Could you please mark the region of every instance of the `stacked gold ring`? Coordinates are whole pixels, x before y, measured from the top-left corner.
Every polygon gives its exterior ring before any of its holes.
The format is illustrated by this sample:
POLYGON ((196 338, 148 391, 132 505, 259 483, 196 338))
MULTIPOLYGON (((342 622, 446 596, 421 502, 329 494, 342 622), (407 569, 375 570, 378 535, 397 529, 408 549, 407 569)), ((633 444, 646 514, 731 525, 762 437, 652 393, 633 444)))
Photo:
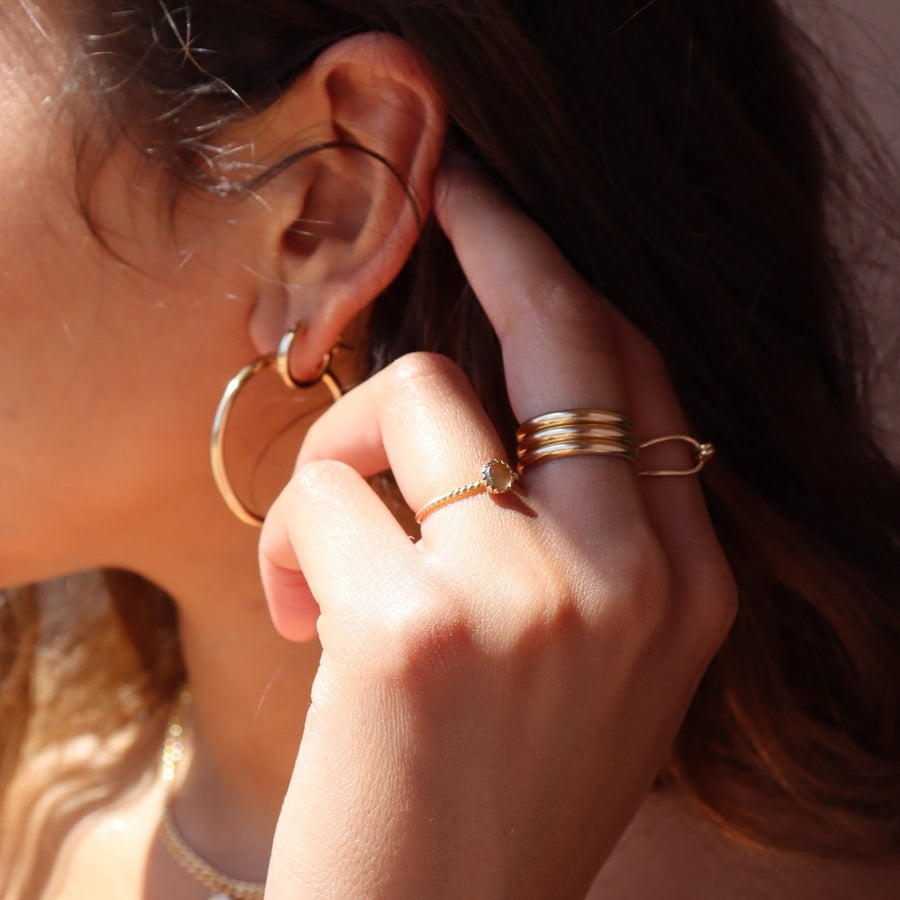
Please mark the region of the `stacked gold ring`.
POLYGON ((643 476, 682 476, 695 474, 702 469, 715 452, 712 443, 703 443, 687 435, 665 435, 639 443, 634 424, 625 416, 613 411, 589 408, 579 408, 548 413, 531 418, 521 424, 516 433, 517 445, 518 471, 521 475, 527 467, 549 459, 581 455, 610 455, 638 462, 642 450, 667 442, 678 442, 688 445, 694 457, 691 467, 679 469, 639 469, 637 474, 643 476))
POLYGON ((549 413, 534 417, 521 424, 516 432, 518 468, 520 475, 528 466, 554 458, 578 455, 610 455, 636 462, 639 454, 639 445, 634 424, 622 414, 606 410, 581 408, 549 413))

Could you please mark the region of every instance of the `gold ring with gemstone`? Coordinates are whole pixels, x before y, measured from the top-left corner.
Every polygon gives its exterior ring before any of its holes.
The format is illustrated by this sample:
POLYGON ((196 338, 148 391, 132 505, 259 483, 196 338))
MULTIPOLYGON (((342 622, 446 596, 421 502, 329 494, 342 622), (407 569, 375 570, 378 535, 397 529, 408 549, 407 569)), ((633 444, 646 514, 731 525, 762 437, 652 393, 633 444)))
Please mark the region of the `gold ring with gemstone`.
POLYGON ((483 464, 479 480, 470 483, 435 498, 424 505, 415 515, 415 520, 419 525, 433 512, 460 499, 480 493, 502 494, 511 491, 518 475, 505 460, 495 458, 487 461, 483 464))

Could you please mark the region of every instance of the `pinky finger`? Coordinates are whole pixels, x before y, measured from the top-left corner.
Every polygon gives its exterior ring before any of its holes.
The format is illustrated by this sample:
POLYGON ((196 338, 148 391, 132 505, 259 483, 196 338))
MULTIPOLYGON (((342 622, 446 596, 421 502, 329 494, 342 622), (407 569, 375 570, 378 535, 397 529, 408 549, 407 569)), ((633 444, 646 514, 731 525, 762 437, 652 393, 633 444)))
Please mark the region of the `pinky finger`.
POLYGON ((337 654, 343 649, 351 653, 365 639, 375 621, 387 613, 386 605, 405 573, 411 571, 416 552, 407 535, 381 499, 354 469, 337 461, 316 461, 300 467, 268 512, 261 534, 259 549, 260 572, 271 617, 278 632, 289 640, 310 640, 318 633, 324 647, 327 633, 339 645, 331 648, 337 654))

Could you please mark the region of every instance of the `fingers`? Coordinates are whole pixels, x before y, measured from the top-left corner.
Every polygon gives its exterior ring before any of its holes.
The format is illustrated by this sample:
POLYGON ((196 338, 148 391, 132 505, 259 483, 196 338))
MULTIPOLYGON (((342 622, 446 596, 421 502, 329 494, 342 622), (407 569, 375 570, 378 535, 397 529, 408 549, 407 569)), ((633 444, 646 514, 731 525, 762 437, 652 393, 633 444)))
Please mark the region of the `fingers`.
POLYGON ((438 355, 421 353, 403 357, 347 394, 321 417, 308 432, 298 459, 298 467, 319 459, 341 460, 366 477, 391 467, 402 495, 411 509, 416 511, 436 496, 477 479, 484 461, 504 455, 503 445, 467 379, 454 363, 438 355))
POLYGON ((615 340, 605 307, 574 271, 548 236, 532 221, 487 184, 463 169, 443 169, 435 187, 435 212, 453 247, 476 295, 484 307, 501 342, 510 402, 519 421, 553 410, 582 407, 622 410, 625 398, 615 340))
MULTIPOLYGON (((707 510, 699 476, 639 478, 646 516, 668 558, 675 588, 682 596, 690 594, 701 613, 697 621, 706 621, 720 641, 730 626, 736 607, 736 591, 728 563, 720 546, 707 510), (704 589, 710 585, 715 587, 710 593, 704 589)), ((648 339, 618 311, 610 306, 610 315, 619 348, 627 394, 627 408, 643 438, 660 435, 691 433, 662 357, 648 339)), ((675 443, 654 448, 642 455, 641 468, 689 469, 694 463, 693 455, 684 445, 675 443)), ((709 645, 714 649, 718 640, 709 645)))
MULTIPOLYGON (((447 168, 438 177, 435 193, 435 212, 453 247, 474 291, 486 311, 500 340, 508 393, 512 408, 519 421, 552 411, 586 407, 622 411, 626 403, 615 338, 604 301, 574 271, 547 235, 501 194, 467 171, 447 168)), ((578 508, 596 501, 631 516, 638 498, 633 469, 626 460, 611 457, 583 456, 565 460, 565 470, 554 463, 537 466, 527 473, 527 491, 540 502, 553 503, 557 509, 578 508)))
MULTIPOLYGON (((662 365, 646 363, 655 355, 641 350, 648 343, 602 298, 584 284, 544 233, 499 194, 467 172, 450 171, 439 178, 436 209, 471 282, 500 335, 510 399, 520 418, 553 410, 585 406, 622 410, 636 419, 642 437, 685 432, 684 421, 662 365)), ((468 384, 453 365, 423 354, 406 357, 341 400, 311 429, 300 456, 300 464, 323 457, 342 460, 367 476, 391 466, 407 503, 414 510, 443 493, 475 479, 481 462, 502 453, 502 445, 468 384)), ((637 496, 633 466, 622 460, 593 457, 546 463, 526 480, 546 484, 542 496, 564 509, 570 499, 580 508, 602 497, 604 509, 632 510, 637 496), (547 472, 565 473, 564 480, 547 472)), ((691 505, 703 509, 698 489, 686 483, 654 492, 693 497, 691 505)), ((685 467, 684 449, 676 446, 654 451, 653 458, 661 461, 674 452, 685 467)))
MULTIPOLYGON (((519 420, 554 410, 581 407, 603 408, 625 413, 632 419, 642 440, 663 435, 690 433, 661 356, 644 336, 604 298, 596 294, 581 280, 546 234, 494 189, 466 170, 446 169, 436 184, 435 211, 454 247, 464 271, 499 335, 511 404, 519 420)), ((709 581, 720 584, 727 566, 711 526, 697 478, 690 477, 638 478, 644 508, 676 571, 686 581, 703 581, 702 572, 717 570, 709 581)), ((582 479, 570 514, 592 515, 601 532, 609 529, 611 520, 638 509, 637 505, 626 507, 621 481, 634 482, 634 468, 607 457, 593 457, 589 488, 582 479), (613 501, 607 489, 619 481, 619 502, 613 501), (600 515, 590 504, 602 487, 600 515)), ((676 443, 646 450, 641 468, 690 469, 694 460, 685 445, 676 443)), ((540 477, 552 493, 559 492, 564 472, 572 473, 584 459, 552 460, 525 474, 528 482, 540 477)))
MULTIPOLYGON (((520 419, 554 410, 587 407, 620 410, 635 419, 642 438, 686 432, 684 419, 661 360, 646 340, 617 312, 579 278, 546 235, 500 195, 468 173, 455 171, 440 176, 435 207, 470 281, 500 336, 510 400, 520 419)), ((469 384, 455 365, 433 354, 414 354, 402 358, 343 397, 311 427, 298 459, 298 478, 305 479, 308 466, 324 459, 342 462, 364 477, 391 467, 407 505, 415 511, 436 498, 478 479, 483 461, 503 455, 502 443, 469 384)), ((687 581, 701 554, 717 565, 720 555, 695 478, 637 479, 634 465, 605 455, 549 461, 526 471, 524 490, 545 534, 588 562, 613 534, 623 541, 649 524, 687 581)), ((313 597, 326 582, 323 565, 308 548, 315 542, 335 550, 315 536, 316 523, 306 522, 307 532, 288 523, 288 511, 309 513, 310 500, 282 502, 265 543, 270 585, 298 585, 294 571, 301 570, 313 597)), ((457 500, 433 514, 422 529, 438 535, 445 546, 480 547, 496 525, 497 509, 513 513, 516 505, 482 496, 457 500)), ((355 484, 351 497, 385 525, 390 515, 370 492, 355 484)), ((299 632, 309 620, 298 614, 290 622, 283 616, 278 627, 299 632)), ((526 539, 524 529, 513 523, 504 536, 526 539)), ((651 462, 666 465, 672 448, 663 448, 651 462)), ((328 502, 338 497, 351 510, 350 494, 335 493, 328 502)), ((680 456, 674 466, 684 468, 687 460, 680 456)), ((390 542, 403 534, 392 528, 390 542)), ((330 585, 340 593, 339 580, 330 585)))
POLYGON ((338 462, 322 461, 302 466, 272 506, 264 522, 259 545, 260 572, 272 619, 279 633, 291 640, 310 640, 318 632, 324 643, 328 634, 341 641, 350 659, 355 648, 346 646, 348 642, 363 641, 370 621, 385 617, 404 593, 398 579, 413 568, 415 551, 404 531, 369 485, 351 468, 338 462))

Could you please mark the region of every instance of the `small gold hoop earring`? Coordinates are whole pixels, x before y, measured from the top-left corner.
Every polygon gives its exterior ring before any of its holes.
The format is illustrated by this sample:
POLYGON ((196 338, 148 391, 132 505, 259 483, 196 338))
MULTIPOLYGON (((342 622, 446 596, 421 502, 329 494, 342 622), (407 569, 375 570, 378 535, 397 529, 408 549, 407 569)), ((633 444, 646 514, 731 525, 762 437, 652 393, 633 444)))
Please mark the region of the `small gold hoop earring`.
POLYGON ((325 384, 335 401, 343 394, 343 389, 338 380, 330 370, 331 360, 339 345, 326 353, 322 360, 320 368, 316 375, 308 380, 298 380, 290 373, 290 357, 293 345, 298 333, 306 330, 306 323, 301 321, 283 335, 280 341, 275 355, 274 366, 285 385, 290 388, 307 389, 314 387, 321 382, 325 384))
POLYGON ((306 390, 324 384, 335 402, 344 394, 342 385, 330 368, 335 350, 329 351, 323 359, 320 370, 314 378, 304 381, 296 379, 290 374, 290 356, 297 334, 305 330, 305 323, 300 322, 287 332, 280 341, 276 352, 260 356, 244 367, 228 382, 220 400, 214 417, 210 441, 210 463, 215 482, 221 496, 230 511, 241 521, 249 525, 260 527, 264 519, 244 504, 233 489, 228 476, 224 456, 224 438, 231 412, 238 395, 248 382, 266 368, 274 367, 283 382, 291 389, 306 390))

